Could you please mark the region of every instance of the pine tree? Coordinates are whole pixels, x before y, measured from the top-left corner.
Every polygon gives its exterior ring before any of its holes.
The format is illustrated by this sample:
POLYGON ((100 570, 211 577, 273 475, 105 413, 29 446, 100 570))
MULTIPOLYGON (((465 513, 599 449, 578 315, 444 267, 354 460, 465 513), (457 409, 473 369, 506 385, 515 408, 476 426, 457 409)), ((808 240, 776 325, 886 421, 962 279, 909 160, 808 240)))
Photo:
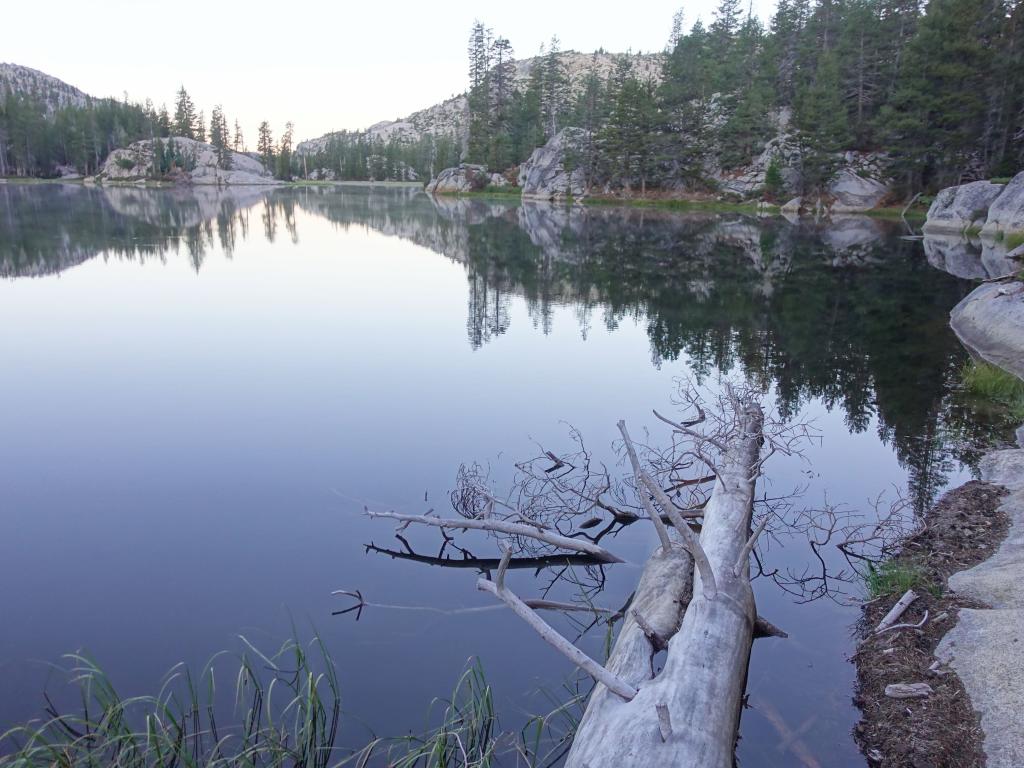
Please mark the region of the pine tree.
POLYGON ((217 163, 220 168, 226 170, 231 168, 232 154, 229 144, 230 140, 226 118, 220 105, 216 105, 212 111, 210 125, 210 142, 214 149, 217 156, 217 163))
POLYGON ((193 102, 185 89, 182 85, 177 93, 173 125, 173 131, 176 136, 192 139, 196 138, 196 125, 198 120, 193 102))
POLYGON ((279 142, 276 160, 276 171, 275 176, 280 180, 290 181, 292 177, 292 169, 291 165, 292 157, 292 146, 294 126, 292 122, 288 121, 286 125, 279 142))
POLYGON ((542 84, 541 99, 541 113, 546 138, 551 138, 558 132, 563 117, 569 106, 570 85, 567 71, 561 57, 560 42, 557 36, 551 38, 547 52, 536 65, 541 67, 542 84))
POLYGON ((470 162, 485 163, 491 141, 491 92, 490 81, 492 32, 477 20, 472 27, 468 46, 469 68, 469 90, 467 96, 467 103, 470 122, 467 155, 470 162))
POLYGON ((237 119, 234 122, 234 131, 232 147, 234 151, 240 153, 245 152, 245 145, 241 127, 237 119))
POLYGON ((264 121, 259 124, 258 133, 257 151, 264 167, 271 171, 274 167, 273 163, 274 157, 274 144, 271 129, 267 121, 264 121))
POLYGON ((985 119, 985 85, 992 72, 992 54, 983 35, 986 19, 984 6, 975 0, 931 0, 914 36, 904 52, 899 81, 890 103, 880 117, 898 170, 907 189, 920 189, 923 185, 938 186, 954 183, 982 169, 972 169, 972 155, 977 153, 985 119))

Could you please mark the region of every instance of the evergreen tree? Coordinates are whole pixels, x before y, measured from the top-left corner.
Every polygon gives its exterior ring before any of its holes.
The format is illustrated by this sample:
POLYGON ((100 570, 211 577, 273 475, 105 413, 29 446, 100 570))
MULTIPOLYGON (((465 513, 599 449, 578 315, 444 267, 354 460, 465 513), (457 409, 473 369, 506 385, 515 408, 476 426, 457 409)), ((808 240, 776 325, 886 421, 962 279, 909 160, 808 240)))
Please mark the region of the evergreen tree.
POLYGON ((264 121, 259 124, 258 133, 257 151, 263 166, 269 170, 274 169, 274 146, 272 132, 268 122, 264 121))
POLYGON ((177 93, 174 118, 172 126, 174 135, 192 139, 196 139, 196 127, 199 119, 196 114, 194 105, 183 85, 177 93))
POLYGON ((276 160, 276 170, 275 174, 276 178, 287 181, 291 180, 292 176, 292 146, 294 126, 292 122, 288 121, 279 142, 276 160))
POLYGON ((221 106, 217 104, 212 111, 209 131, 210 143, 213 147, 217 156, 217 165, 222 169, 227 170, 231 169, 232 155, 230 145, 230 138, 226 119, 221 106))
POLYGON ((540 106, 545 135, 549 139, 556 134, 561 126, 562 119, 569 106, 570 85, 567 71, 561 57, 560 42, 556 35, 551 40, 547 51, 535 65, 541 67, 541 79, 542 85, 540 106))
POLYGON ((986 114, 985 85, 992 73, 992 53, 984 36, 987 26, 985 6, 975 0, 931 0, 914 36, 909 42, 902 58, 899 80, 892 98, 881 116, 890 149, 896 159, 896 166, 907 189, 919 189, 924 185, 939 186, 960 181, 963 177, 983 171, 976 162, 986 114))

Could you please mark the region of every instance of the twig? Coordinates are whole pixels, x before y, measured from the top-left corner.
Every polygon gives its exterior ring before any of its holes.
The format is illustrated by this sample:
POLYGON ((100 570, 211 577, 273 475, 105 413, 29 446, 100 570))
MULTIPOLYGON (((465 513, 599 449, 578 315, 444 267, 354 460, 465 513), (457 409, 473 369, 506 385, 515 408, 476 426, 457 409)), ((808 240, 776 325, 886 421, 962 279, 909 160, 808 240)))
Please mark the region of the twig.
POLYGON ((907 623, 896 624, 880 629, 876 629, 875 635, 880 634, 890 631, 906 628, 921 629, 929 618, 929 614, 928 610, 925 610, 923 617, 917 624, 907 623))
MULTIPOLYGON (((643 506, 654 524, 663 549, 666 553, 671 550, 672 545, 667 528, 641 487, 637 489, 643 506)), ((635 476, 639 479, 643 473, 639 460, 623 419, 619 420, 616 425, 623 437, 628 456, 635 476)))
POLYGON ((750 554, 754 547, 758 538, 767 526, 769 516, 766 514, 762 521, 758 527, 749 538, 745 544, 733 567, 733 572, 734 576, 738 577, 742 574, 742 569, 748 565, 750 554))

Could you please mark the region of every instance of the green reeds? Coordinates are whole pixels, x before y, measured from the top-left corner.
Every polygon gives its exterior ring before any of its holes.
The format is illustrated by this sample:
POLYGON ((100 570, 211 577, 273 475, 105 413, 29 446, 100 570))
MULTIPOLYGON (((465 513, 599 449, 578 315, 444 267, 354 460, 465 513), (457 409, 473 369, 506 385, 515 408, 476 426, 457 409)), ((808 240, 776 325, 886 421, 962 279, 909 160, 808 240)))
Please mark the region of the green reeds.
POLYGON ((69 681, 78 687, 82 705, 79 713, 60 713, 47 696, 46 718, 0 734, 0 765, 4 768, 30 768, 59 766, 63 768, 220 768, 246 768, 267 767, 322 768, 340 762, 334 746, 340 719, 340 691, 335 669, 319 637, 310 645, 318 650, 322 663, 312 664, 306 648, 291 640, 272 655, 265 655, 242 636, 245 650, 235 658, 232 725, 225 727, 217 722, 217 681, 226 653, 216 654, 195 678, 183 663, 171 669, 158 695, 122 698, 101 668, 84 654, 68 654, 69 681))

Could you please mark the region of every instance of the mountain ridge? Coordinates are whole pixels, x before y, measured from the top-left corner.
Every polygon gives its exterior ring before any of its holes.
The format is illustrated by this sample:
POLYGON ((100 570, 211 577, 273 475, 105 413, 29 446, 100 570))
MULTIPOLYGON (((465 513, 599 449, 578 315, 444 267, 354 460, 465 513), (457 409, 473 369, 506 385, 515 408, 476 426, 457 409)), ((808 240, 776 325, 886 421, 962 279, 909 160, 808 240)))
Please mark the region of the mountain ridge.
MULTIPOLYGON (((404 143, 413 143, 424 135, 455 138, 464 142, 468 133, 468 106, 466 93, 462 92, 435 104, 416 111, 396 120, 382 120, 362 130, 337 130, 298 143, 295 148, 297 154, 315 154, 324 150, 333 138, 344 136, 364 136, 371 141, 379 140, 386 143, 393 138, 404 143)), ((584 76, 593 71, 604 80, 621 60, 628 59, 631 72, 641 79, 660 81, 664 53, 624 53, 563 51, 558 56, 567 73, 572 91, 577 92, 581 87, 584 76)), ((525 87, 534 66, 543 57, 535 56, 515 61, 517 87, 525 87)))
POLYGON ((0 98, 12 94, 17 94, 35 97, 44 103, 49 115, 63 107, 70 106, 81 107, 96 99, 78 88, 54 76, 36 69, 11 62, 0 62, 0 98))

